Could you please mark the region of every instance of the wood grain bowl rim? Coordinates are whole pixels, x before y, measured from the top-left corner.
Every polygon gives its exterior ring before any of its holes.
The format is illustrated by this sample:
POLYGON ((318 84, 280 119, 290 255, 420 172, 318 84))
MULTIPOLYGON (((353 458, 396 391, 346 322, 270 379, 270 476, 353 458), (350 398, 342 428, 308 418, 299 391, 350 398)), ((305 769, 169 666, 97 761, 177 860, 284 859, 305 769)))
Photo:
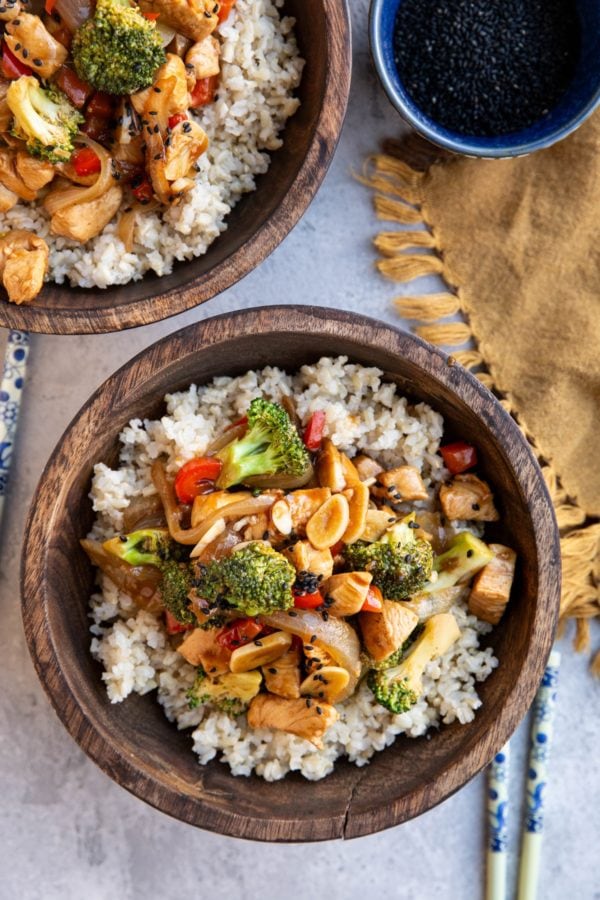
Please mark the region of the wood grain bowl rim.
MULTIPOLYGON (((272 253, 292 230, 309 207, 326 175, 336 150, 345 118, 350 90, 352 59, 352 36, 348 0, 323 0, 328 58, 323 96, 308 150, 288 190, 272 213, 245 242, 207 272, 164 293, 160 293, 160 278, 156 281, 158 292, 149 297, 131 300, 117 306, 98 309, 41 308, 34 303, 20 305, 0 300, 0 326, 32 332, 62 335, 115 332, 155 323, 179 314, 208 301, 234 285, 258 266, 272 253)), ((187 259, 182 265, 195 261, 187 259)))
POLYGON ((552 645, 558 617, 560 590, 560 554, 558 533, 551 500, 537 462, 518 426, 492 395, 476 378, 436 348, 415 337, 377 320, 346 312, 309 306, 277 306, 228 313, 187 326, 145 349, 106 380, 92 395, 68 427, 49 458, 34 495, 26 525, 21 568, 22 615, 28 647, 39 678, 55 710, 72 737, 94 762, 120 785, 159 810, 201 828, 236 837, 289 842, 357 837, 391 827, 426 811, 453 794, 487 765, 509 738, 533 702, 552 645), (80 432, 117 397, 127 396, 182 360, 208 348, 227 345, 230 336, 292 334, 302 340, 317 332, 332 338, 342 336, 360 346, 406 358, 474 409, 504 455, 528 504, 535 544, 538 598, 524 663, 502 701, 501 710, 492 727, 469 745, 459 757, 450 757, 433 782, 419 785, 397 801, 377 805, 377 813, 353 810, 353 799, 368 768, 356 768, 344 815, 336 817, 315 815, 310 821, 291 815, 270 820, 215 808, 209 793, 192 799, 164 783, 157 768, 142 768, 109 741, 100 724, 87 718, 77 696, 78 685, 71 685, 60 668, 61 649, 50 629, 42 574, 52 545, 53 523, 58 503, 50 488, 73 453, 80 432), (513 445, 508 449, 502 441, 508 433, 513 445))

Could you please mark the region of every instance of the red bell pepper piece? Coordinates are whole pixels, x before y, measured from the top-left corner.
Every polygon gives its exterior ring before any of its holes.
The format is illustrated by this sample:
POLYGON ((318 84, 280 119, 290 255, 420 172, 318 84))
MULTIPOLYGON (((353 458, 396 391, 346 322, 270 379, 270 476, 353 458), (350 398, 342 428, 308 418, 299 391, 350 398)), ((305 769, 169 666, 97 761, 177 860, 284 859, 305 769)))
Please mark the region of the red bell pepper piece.
POLYGON ((473 467, 477 464, 477 453, 475 447, 463 441, 459 441, 439 448, 445 465, 451 474, 459 474, 473 467))
POLYGON ((169 610, 165 610, 165 624, 168 635, 172 635, 184 632, 194 627, 192 624, 185 624, 178 621, 169 610))
POLYGON ((168 125, 169 129, 173 129, 179 123, 188 119, 187 114, 183 113, 179 113, 172 116, 168 119, 168 125))
POLYGON ((230 425, 224 430, 227 431, 242 425, 247 425, 248 423, 248 418, 247 416, 243 416, 238 420, 230 425))
POLYGON ((135 198, 142 204, 147 204, 153 198, 153 189, 149 180, 143 179, 138 185, 132 188, 132 192, 135 198))
POLYGON ((190 96, 191 97, 190 108, 197 108, 211 103, 214 99, 218 83, 218 74, 207 78, 199 79, 196 82, 190 96))
POLYGON ((92 148, 86 147, 76 149, 70 159, 78 176, 85 176, 101 172, 101 160, 92 148))
POLYGON ((241 618, 235 620, 219 634, 216 640, 222 646, 231 651, 252 641, 261 633, 263 626, 253 618, 241 618))
POLYGON ((220 473, 222 466, 221 461, 215 457, 204 457, 190 460, 178 471, 174 485, 176 494, 180 503, 188 504, 193 502, 194 498, 204 492, 208 483, 213 484, 220 473))
POLYGON ((2 41, 2 57, 0 67, 2 73, 8 80, 15 80, 23 76, 32 74, 32 69, 25 64, 12 53, 6 43, 2 41))
POLYGON ((45 5, 45 12, 50 16, 52 13, 56 4, 57 0, 46 0, 45 5))
POLYGON ((317 410, 312 414, 306 426, 303 437, 304 443, 308 450, 314 452, 318 451, 321 447, 326 419, 326 415, 324 411, 317 410))
POLYGON ((361 612, 381 613, 383 609, 383 598, 380 589, 371 585, 368 591, 367 596, 361 609, 361 612))
POLYGON ((142 12, 142 14, 147 20, 151 21, 155 21, 159 18, 160 14, 161 13, 155 12, 142 12))
POLYGON ((220 23, 224 22, 228 17, 231 10, 235 4, 236 0, 220 0, 218 14, 218 19, 220 23))
POLYGON ((298 594, 294 591, 294 607, 301 609, 314 609, 322 606, 324 602, 323 598, 320 592, 318 590, 314 592, 298 594))

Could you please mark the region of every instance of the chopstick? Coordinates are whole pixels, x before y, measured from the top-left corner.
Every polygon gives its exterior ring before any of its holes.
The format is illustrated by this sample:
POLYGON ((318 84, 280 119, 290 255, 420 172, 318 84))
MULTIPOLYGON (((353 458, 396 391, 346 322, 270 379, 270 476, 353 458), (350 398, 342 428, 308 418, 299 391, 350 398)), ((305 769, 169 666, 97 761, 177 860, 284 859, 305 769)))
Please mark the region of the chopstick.
POLYGON ((487 788, 488 836, 488 842, 486 876, 486 900, 505 900, 507 875, 508 814, 508 787, 510 747, 508 742, 496 755, 489 767, 487 788))
POLYGON ((29 336, 26 332, 11 330, 8 336, 5 352, 2 379, 0 383, 0 526, 2 521, 17 428, 26 373, 26 368, 29 350, 29 336))
POLYGON ((550 655, 544 675, 534 703, 526 788, 526 807, 522 838, 518 893, 518 900, 535 900, 538 887, 542 839, 544 826, 545 789, 547 784, 548 764, 556 703, 556 691, 561 657, 559 651, 553 650, 550 655))

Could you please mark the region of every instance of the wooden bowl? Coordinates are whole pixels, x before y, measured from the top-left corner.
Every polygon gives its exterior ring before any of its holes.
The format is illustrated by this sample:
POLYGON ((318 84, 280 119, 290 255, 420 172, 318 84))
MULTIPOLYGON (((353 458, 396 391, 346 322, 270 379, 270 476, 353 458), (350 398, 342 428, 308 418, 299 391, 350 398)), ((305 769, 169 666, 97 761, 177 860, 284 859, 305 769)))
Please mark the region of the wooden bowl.
POLYGON ((403 822, 444 800, 487 764, 510 736, 532 703, 554 636, 559 600, 560 567, 558 537, 551 502, 535 459, 516 424, 483 386, 459 365, 418 339, 370 319, 331 310, 284 306, 235 313, 207 320, 177 332, 145 350, 105 382, 78 413, 51 456, 34 497, 26 530, 22 570, 23 617, 27 639, 39 677, 60 719, 87 754, 118 783, 157 808, 193 825, 229 835, 271 841, 306 841, 363 835, 403 822), (519 554, 518 576, 508 613, 490 638, 501 665, 479 689, 483 704, 472 724, 444 726, 428 740, 400 737, 362 769, 339 759, 332 775, 313 783, 296 774, 271 784, 257 777, 232 777, 227 766, 215 761, 202 768, 192 751, 189 732, 177 732, 152 695, 133 696, 117 706, 109 704, 99 666, 90 655, 87 611, 94 571, 78 543, 91 526, 93 515, 88 495, 94 463, 116 464, 118 434, 131 417, 159 417, 165 393, 224 374, 234 375, 272 363, 293 370, 324 355, 340 354, 366 365, 378 366, 410 396, 429 403, 446 417, 447 433, 476 443, 485 477, 492 483, 503 521, 494 537, 506 537, 519 554))
POLYGON ((242 198, 227 218, 227 229, 200 258, 175 264, 172 274, 159 277, 150 273, 139 281, 106 289, 86 289, 49 283, 32 304, 18 306, 0 298, 0 326, 36 332, 59 334, 101 333, 149 324, 182 312, 210 299, 231 286, 262 262, 281 242, 307 209, 328 169, 342 128, 350 85, 351 63, 351 32, 346 0, 286 0, 283 11, 296 18, 295 30, 300 51, 306 63, 298 93, 301 103, 297 113, 286 123, 282 149, 271 154, 271 164, 267 173, 257 178, 256 190, 242 198))

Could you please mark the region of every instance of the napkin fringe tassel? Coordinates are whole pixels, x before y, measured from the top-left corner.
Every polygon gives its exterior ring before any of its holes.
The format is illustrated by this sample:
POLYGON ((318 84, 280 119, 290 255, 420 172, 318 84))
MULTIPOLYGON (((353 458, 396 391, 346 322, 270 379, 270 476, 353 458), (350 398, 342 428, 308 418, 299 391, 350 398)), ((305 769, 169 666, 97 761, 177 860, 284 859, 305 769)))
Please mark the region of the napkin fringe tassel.
MULTIPOLYGON (((537 456, 554 506, 561 537, 562 581, 559 634, 564 633, 568 618, 575 621, 574 647, 578 652, 590 651, 590 619, 600 615, 600 522, 588 520, 586 513, 562 488, 559 476, 551 462, 534 440, 510 394, 499 391, 487 361, 485 350, 468 321, 468 313, 457 288, 448 292, 399 296, 393 301, 400 315, 414 321, 413 332, 432 344, 451 349, 453 358, 476 376, 485 386, 492 390, 523 431, 537 456), (460 312, 467 317, 467 322, 446 322, 442 320, 460 312), (456 349, 471 342, 474 348, 456 349)), ((452 289, 453 280, 444 263, 443 254, 437 242, 435 231, 425 220, 422 210, 424 173, 413 168, 403 161, 387 154, 369 156, 358 180, 375 191, 374 204, 377 217, 397 225, 414 227, 382 232, 374 239, 374 246, 381 255, 375 264, 382 275, 395 282, 404 283, 433 274, 440 275, 452 289)), ((591 661, 591 672, 600 678, 600 650, 591 661)))

